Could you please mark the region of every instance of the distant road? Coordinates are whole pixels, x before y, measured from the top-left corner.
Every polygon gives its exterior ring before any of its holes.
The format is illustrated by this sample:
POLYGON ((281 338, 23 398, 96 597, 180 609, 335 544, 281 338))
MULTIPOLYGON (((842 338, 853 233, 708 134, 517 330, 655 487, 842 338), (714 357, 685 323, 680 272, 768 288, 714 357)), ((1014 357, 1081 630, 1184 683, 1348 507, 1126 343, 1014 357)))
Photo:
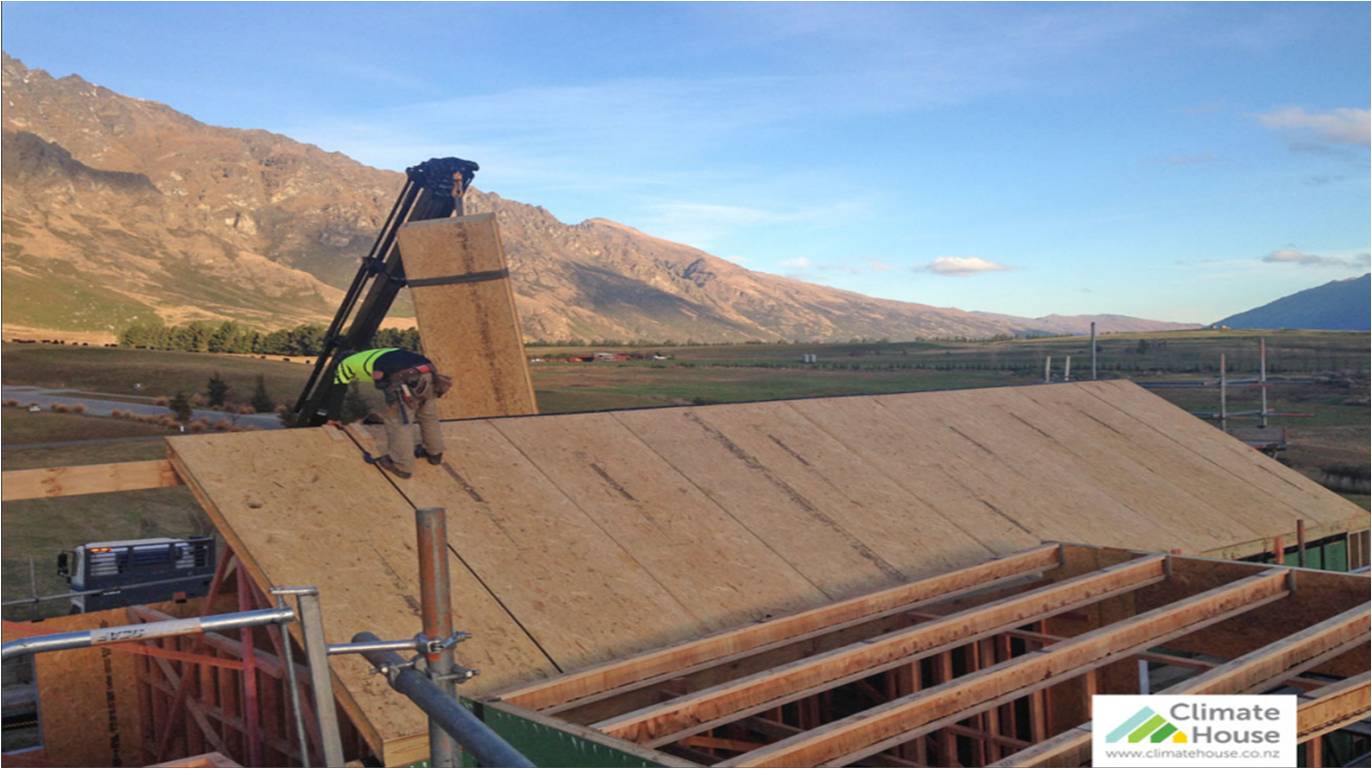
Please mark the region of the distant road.
MULTIPOLYGON (((133 403, 120 400, 108 400, 95 397, 70 395, 68 390, 27 386, 5 385, 0 387, 0 399, 18 401, 21 405, 36 404, 46 409, 55 403, 67 405, 82 404, 86 409, 85 413, 96 416, 108 416, 116 409, 142 415, 160 416, 170 414, 168 407, 151 404, 133 403)), ((249 414, 235 414, 205 409, 193 409, 192 417, 214 422, 225 418, 235 424, 263 429, 277 429, 283 426, 275 413, 249 414)))

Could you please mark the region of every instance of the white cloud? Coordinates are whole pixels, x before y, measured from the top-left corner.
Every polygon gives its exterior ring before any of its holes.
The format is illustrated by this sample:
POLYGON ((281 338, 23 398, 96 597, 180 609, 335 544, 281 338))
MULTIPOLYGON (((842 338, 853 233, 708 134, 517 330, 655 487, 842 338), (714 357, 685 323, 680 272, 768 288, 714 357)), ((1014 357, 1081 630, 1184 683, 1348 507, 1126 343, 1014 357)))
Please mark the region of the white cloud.
POLYGON ((1338 108, 1324 112, 1307 112, 1303 107, 1286 107, 1258 115, 1257 120, 1266 126, 1288 134, 1293 140, 1293 148, 1310 149, 1309 142, 1328 144, 1342 144, 1366 147, 1372 142, 1372 119, 1368 110, 1353 108, 1338 108))
POLYGON ((801 256, 785 259, 780 262, 780 266, 789 270, 796 271, 807 271, 815 269, 818 265, 809 257, 801 256))
POLYGON ((876 273, 880 273, 889 272, 895 269, 896 265, 883 261, 875 259, 867 259, 866 266, 869 271, 876 273))
POLYGON ((1368 252, 1358 253, 1348 256, 1330 256, 1306 253, 1291 247, 1275 250, 1262 258, 1262 262, 1281 264, 1291 264, 1316 267, 1362 268, 1368 265, 1369 257, 1368 252))
POLYGON ((950 257, 946 256, 936 258, 930 263, 920 268, 940 275, 953 276, 965 276, 988 272, 1010 270, 1008 266, 979 257, 950 257))

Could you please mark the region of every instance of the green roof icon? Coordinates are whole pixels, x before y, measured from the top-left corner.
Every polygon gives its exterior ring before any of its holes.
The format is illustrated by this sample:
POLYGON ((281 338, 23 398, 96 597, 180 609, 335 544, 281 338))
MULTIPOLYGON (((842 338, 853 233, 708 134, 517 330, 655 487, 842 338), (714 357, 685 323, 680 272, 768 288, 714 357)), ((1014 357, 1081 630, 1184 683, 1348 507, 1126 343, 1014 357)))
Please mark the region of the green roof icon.
POLYGON ((1125 739, 1130 743, 1139 743, 1146 739, 1153 743, 1159 743, 1169 740, 1175 743, 1187 743, 1187 736, 1173 724, 1149 707, 1144 707, 1108 734, 1106 739, 1107 743, 1115 743, 1125 739))

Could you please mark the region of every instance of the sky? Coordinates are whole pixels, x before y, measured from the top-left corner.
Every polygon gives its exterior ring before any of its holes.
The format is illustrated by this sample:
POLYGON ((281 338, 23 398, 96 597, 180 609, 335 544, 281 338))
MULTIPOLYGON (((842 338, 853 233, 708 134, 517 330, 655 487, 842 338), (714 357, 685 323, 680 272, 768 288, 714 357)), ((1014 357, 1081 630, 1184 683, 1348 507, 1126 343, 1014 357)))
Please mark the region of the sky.
POLYGON ((5 52, 57 76, 74 74, 127 95, 164 102, 209 124, 275 131, 381 168, 400 169, 433 156, 457 155, 481 163, 476 186, 547 209, 567 223, 601 216, 706 250, 747 267, 892 299, 1021 315, 1108 313, 1206 323, 1304 288, 1369 270, 1369 7, 1368 3, 878 4, 229 4, 3 3, 0 34, 5 52))

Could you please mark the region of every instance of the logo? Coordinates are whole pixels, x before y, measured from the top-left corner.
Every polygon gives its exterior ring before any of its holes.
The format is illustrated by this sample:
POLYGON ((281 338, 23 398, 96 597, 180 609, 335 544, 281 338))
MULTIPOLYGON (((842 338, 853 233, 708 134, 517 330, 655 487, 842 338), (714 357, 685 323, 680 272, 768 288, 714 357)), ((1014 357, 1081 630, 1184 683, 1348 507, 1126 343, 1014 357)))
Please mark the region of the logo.
POLYGON ((1098 767, 1288 767, 1296 765, 1296 697, 1288 695, 1098 695, 1093 698, 1092 763, 1098 767))
POLYGON ((1106 736, 1107 743, 1116 743, 1126 739, 1130 743, 1139 743, 1146 739, 1152 743, 1160 743, 1166 740, 1175 743, 1184 743, 1188 742, 1186 734, 1150 707, 1145 706, 1106 736))

